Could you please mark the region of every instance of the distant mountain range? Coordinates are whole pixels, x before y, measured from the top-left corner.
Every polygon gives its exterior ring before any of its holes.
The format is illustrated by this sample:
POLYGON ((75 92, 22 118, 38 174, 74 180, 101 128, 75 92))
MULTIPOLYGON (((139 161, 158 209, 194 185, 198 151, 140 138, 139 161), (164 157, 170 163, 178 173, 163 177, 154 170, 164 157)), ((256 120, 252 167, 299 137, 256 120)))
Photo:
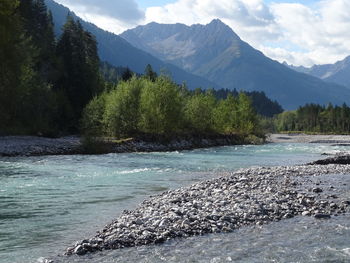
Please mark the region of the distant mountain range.
POLYGON ((194 75, 172 64, 164 62, 148 53, 136 48, 119 36, 103 30, 94 25, 83 20, 78 17, 67 8, 51 0, 45 0, 47 7, 52 12, 55 28, 54 28, 56 35, 60 35, 68 14, 70 14, 81 22, 82 26, 91 33, 94 34, 98 42, 99 54, 102 61, 106 61, 115 66, 129 67, 133 71, 139 73, 144 73, 144 70, 147 64, 151 64, 154 70, 159 73, 161 71, 169 72, 173 79, 180 84, 184 82, 191 88, 195 88, 199 87, 206 88, 213 88, 217 89, 222 88, 217 84, 212 82, 202 77, 194 75))
MULTIPOLYGON (((325 104, 329 102, 341 104, 350 98, 350 90, 340 85, 326 82, 312 76, 294 71, 288 67, 268 58, 245 42, 226 25, 219 20, 215 20, 207 25, 198 25, 188 26, 181 24, 168 25, 153 23, 127 31, 119 36, 105 31, 90 23, 85 22, 71 13, 75 17, 80 20, 84 28, 94 34, 98 42, 99 54, 102 61, 106 61, 115 66, 127 67, 138 73, 143 73, 147 64, 151 64, 158 73, 163 69, 171 73, 174 80, 178 83, 186 82, 190 88, 200 87, 205 88, 211 87, 216 89, 223 88, 251 91, 264 91, 268 97, 278 101, 286 109, 294 109, 301 105, 311 102, 325 104)), ((51 0, 46 0, 46 4, 53 14, 56 34, 60 34, 62 26, 65 22, 69 9, 51 0)))
POLYGON ((339 85, 328 83, 309 75, 297 72, 265 56, 259 51, 240 39, 227 25, 217 19, 206 25, 196 25, 188 26, 181 24, 162 24, 152 23, 126 31, 121 36, 133 45, 169 63, 173 63, 181 68, 199 76, 205 77, 225 88, 231 89, 264 91, 269 97, 277 100, 285 109, 294 109, 300 105, 311 102, 325 104, 329 102, 340 104, 344 102, 344 98, 350 98, 350 91, 339 85))
POLYGON ((350 88, 350 55, 343 60, 339 61, 334 64, 316 65, 309 68, 301 66, 297 67, 295 66, 289 65, 285 63, 284 64, 293 69, 299 72, 305 73, 319 78, 325 81, 330 82, 336 83, 340 85, 343 85, 350 88))

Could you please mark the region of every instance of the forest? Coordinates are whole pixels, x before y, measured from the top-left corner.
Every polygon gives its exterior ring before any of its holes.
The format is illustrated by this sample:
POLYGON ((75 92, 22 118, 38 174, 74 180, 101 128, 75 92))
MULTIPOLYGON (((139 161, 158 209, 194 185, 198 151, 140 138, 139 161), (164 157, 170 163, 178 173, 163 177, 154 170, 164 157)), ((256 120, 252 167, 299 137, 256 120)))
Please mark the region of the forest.
POLYGON ((0 135, 23 135, 58 136, 69 134, 89 133, 112 136, 128 136, 140 133, 170 134, 189 133, 260 133, 259 114, 270 116, 283 110, 278 103, 270 100, 262 93, 238 93, 237 91, 189 90, 185 84, 179 85, 175 83, 165 74, 157 75, 149 64, 146 68, 144 75, 133 73, 129 68, 115 67, 99 60, 96 39, 92 34, 83 29, 82 25, 68 14, 61 36, 55 37, 52 17, 43 0, 3 0, 0 4, 0 28, 1 32, 0 53, 0 93, 0 135), (275 106, 271 111, 271 105, 275 106))
POLYGON ((291 131, 297 131, 317 133, 325 133, 350 134, 350 108, 345 103, 341 106, 335 106, 331 104, 327 106, 323 106, 315 104, 307 104, 304 106, 300 107, 295 111, 287 111, 280 114, 275 117, 274 122, 276 130, 280 132, 291 131))
POLYGON ((83 109, 88 102, 104 90, 104 82, 99 72, 100 61, 97 52, 97 44, 93 35, 83 29, 80 23, 75 21, 69 15, 63 29, 63 33, 57 40, 53 32, 52 16, 48 11, 43 0, 2 0, 0 4, 0 29, 1 33, 0 52, 0 93, 0 134, 32 134, 50 136, 68 133, 77 133, 79 129, 79 122, 83 109))

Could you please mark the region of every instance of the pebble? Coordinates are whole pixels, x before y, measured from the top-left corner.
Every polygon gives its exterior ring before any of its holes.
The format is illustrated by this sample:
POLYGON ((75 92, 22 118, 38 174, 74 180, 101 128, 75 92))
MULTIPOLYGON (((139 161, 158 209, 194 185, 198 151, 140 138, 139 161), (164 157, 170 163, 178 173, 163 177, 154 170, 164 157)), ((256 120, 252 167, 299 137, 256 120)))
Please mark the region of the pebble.
POLYGON ((327 219, 331 218, 331 215, 327 214, 324 214, 318 213, 313 216, 317 219, 327 219))
POLYGON ((312 191, 315 193, 320 193, 324 191, 322 189, 317 187, 318 188, 314 188, 312 191))

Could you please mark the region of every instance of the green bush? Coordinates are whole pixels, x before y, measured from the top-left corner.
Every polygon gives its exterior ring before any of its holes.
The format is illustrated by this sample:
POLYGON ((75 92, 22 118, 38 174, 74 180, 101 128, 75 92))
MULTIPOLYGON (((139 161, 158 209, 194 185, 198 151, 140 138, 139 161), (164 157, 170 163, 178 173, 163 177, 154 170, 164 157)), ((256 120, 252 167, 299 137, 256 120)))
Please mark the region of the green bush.
POLYGON ((237 97, 229 96, 223 100, 217 100, 211 91, 204 93, 199 91, 195 92, 188 91, 185 86, 179 86, 165 76, 162 75, 154 79, 147 77, 133 77, 127 81, 121 82, 110 91, 94 98, 87 106, 84 111, 82 125, 85 134, 92 136, 110 136, 120 138, 132 137, 143 134, 158 135, 165 137, 170 137, 183 134, 238 134, 247 135, 252 134, 261 135, 258 118, 247 95, 240 93, 237 97))
POLYGON ((140 98, 140 117, 138 126, 141 132, 155 134, 176 134, 181 129, 182 117, 182 99, 179 87, 168 78, 169 77, 161 76, 154 82, 148 80, 142 90, 140 98))
POLYGON ((105 110, 103 116, 103 121, 105 129, 106 134, 110 136, 122 137, 123 136, 133 135, 137 133, 138 129, 140 95, 142 88, 147 85, 149 81, 141 78, 136 78, 135 76, 126 82, 119 83, 115 90, 111 91, 107 96, 105 102, 105 110))

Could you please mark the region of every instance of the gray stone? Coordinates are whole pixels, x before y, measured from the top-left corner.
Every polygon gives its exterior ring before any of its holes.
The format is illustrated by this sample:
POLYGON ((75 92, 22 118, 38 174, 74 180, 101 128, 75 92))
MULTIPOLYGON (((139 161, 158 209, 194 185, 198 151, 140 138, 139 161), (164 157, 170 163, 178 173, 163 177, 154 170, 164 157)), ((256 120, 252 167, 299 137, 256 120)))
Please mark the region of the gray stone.
POLYGON ((77 248, 76 246, 73 252, 78 255, 83 255, 87 253, 87 251, 82 245, 78 245, 77 248))
POLYGON ((324 191, 322 189, 317 187, 318 188, 314 188, 312 191, 315 193, 320 193, 324 191))
POLYGON ((328 214, 324 214, 318 213, 313 216, 317 219, 330 219, 331 217, 332 216, 328 214))
POLYGON ((306 216, 310 216, 311 215, 310 211, 305 211, 301 213, 303 214, 301 215, 306 216))

